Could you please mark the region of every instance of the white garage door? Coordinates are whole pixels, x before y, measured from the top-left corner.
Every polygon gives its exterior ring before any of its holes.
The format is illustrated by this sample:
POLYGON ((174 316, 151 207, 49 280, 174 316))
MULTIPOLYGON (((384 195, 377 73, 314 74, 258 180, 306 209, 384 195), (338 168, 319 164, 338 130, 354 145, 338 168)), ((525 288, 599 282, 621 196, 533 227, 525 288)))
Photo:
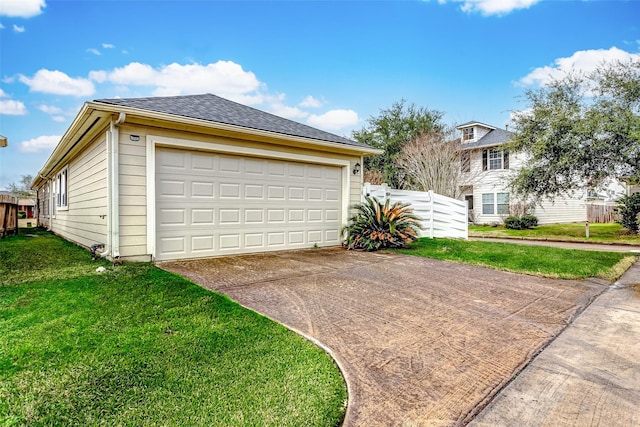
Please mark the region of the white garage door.
POLYGON ((176 149, 158 148, 156 152, 156 260, 163 260, 268 251, 336 245, 340 244, 341 212, 341 171, 339 167, 217 154, 176 149))

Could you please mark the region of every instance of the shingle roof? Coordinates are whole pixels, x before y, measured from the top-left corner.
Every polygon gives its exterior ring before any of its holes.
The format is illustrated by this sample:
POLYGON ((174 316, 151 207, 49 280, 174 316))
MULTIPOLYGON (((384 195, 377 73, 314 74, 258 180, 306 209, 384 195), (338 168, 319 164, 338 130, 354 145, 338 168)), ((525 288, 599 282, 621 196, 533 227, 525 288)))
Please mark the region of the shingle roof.
POLYGON ((475 142, 463 144, 463 150, 467 150, 486 147, 496 146, 501 145, 510 141, 513 135, 512 133, 508 131, 503 129, 496 128, 491 131, 475 142))
POLYGON ((163 97, 133 98, 103 99, 94 100, 96 102, 158 112, 219 123, 239 126, 252 129, 274 132, 281 134, 337 143, 366 148, 371 148, 367 145, 290 120, 210 94, 163 97))

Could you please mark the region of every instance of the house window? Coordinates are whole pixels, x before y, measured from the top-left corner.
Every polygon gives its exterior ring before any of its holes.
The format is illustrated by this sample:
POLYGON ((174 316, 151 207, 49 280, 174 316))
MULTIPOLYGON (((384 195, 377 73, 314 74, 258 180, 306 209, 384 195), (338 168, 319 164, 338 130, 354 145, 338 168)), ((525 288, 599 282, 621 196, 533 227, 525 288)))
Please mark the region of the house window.
POLYGON ((490 170, 494 170, 509 169, 509 154, 508 150, 496 150, 490 149, 488 150, 483 150, 483 171, 490 170))
POLYGON ((65 208, 68 206, 67 193, 68 169, 66 168, 57 174, 56 179, 56 206, 60 208, 65 208))
POLYGON ((460 155, 461 167, 461 172, 470 172, 470 152, 468 151, 462 151, 460 155))
POLYGON ((463 135, 463 141, 467 141, 475 139, 474 138, 474 128, 472 127, 468 127, 470 128, 466 128, 462 129, 463 135))
POLYGON ((483 193, 482 196, 482 214, 487 215, 491 215, 495 214, 502 215, 507 215, 509 210, 509 193, 483 193))
POLYGON ((494 214, 495 210, 494 209, 494 194, 492 193, 486 193, 482 194, 482 211, 483 215, 490 215, 494 214))
POLYGON ((502 215, 507 215, 509 210, 509 193, 497 193, 497 214, 502 215))

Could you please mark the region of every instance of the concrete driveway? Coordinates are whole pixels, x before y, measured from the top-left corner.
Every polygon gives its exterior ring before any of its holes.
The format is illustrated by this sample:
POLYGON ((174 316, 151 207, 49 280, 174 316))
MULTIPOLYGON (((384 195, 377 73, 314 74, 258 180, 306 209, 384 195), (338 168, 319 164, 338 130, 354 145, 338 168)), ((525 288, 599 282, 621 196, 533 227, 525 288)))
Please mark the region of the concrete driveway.
POLYGON ((574 281, 545 279, 411 256, 347 251, 337 248, 275 253, 161 263, 160 267, 187 277, 207 288, 222 292, 243 305, 280 322, 323 345, 341 366, 348 385, 349 399, 345 426, 438 426, 465 424, 484 408, 493 396, 609 284, 602 281, 574 281))

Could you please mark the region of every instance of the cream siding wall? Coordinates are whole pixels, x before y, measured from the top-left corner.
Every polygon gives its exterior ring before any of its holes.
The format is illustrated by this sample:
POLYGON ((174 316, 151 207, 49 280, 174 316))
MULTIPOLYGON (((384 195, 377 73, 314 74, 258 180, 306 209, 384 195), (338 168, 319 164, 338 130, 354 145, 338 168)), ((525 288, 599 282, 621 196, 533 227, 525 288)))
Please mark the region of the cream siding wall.
POLYGON ((146 155, 144 137, 137 133, 131 132, 129 127, 123 126, 120 131, 119 140, 119 206, 120 218, 119 222, 120 244, 119 248, 121 257, 135 257, 147 255, 146 238, 146 155), (140 141, 131 141, 131 135, 140 135, 140 141))
POLYGON ((350 161, 350 167, 347 172, 348 178, 348 199, 349 209, 353 205, 360 202, 362 182, 362 171, 357 175, 351 174, 356 162, 362 164, 362 159, 357 157, 292 147, 273 146, 269 147, 264 144, 210 136, 196 133, 173 131, 134 125, 126 123, 120 126, 119 145, 120 237, 120 257, 134 259, 150 259, 147 247, 146 152, 146 137, 150 135, 157 137, 224 144, 237 149, 239 156, 247 148, 271 149, 279 154, 284 160, 290 154, 314 155, 315 156, 350 161), (138 137, 136 142, 132 140, 131 135, 138 137))
POLYGON ((354 206, 362 202, 362 196, 363 176, 364 170, 363 161, 361 158, 356 160, 351 160, 349 169, 348 173, 350 176, 349 205, 348 214, 349 217, 353 216, 356 212, 354 206), (360 163, 360 173, 357 175, 353 175, 353 170, 356 163, 360 163))
MULTIPOLYGON (((66 239, 87 247, 97 243, 106 243, 107 235, 106 231, 107 211, 107 175, 106 142, 105 136, 101 136, 92 143, 77 156, 68 163, 68 182, 67 186, 68 204, 68 209, 55 208, 55 217, 51 219, 50 227, 53 232, 60 235, 66 239)), ((60 170, 66 166, 62 164, 60 170)))

